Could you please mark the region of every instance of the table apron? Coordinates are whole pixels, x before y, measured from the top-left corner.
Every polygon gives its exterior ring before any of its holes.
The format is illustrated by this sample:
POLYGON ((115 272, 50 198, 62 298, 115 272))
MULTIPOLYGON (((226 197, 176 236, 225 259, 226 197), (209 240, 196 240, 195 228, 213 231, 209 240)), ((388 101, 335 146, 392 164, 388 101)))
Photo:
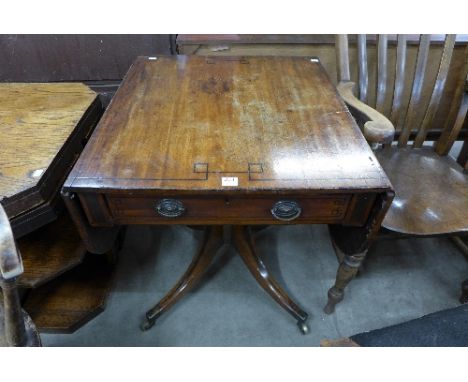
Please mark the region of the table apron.
POLYGON ((101 227, 118 225, 151 224, 223 225, 290 224, 341 224, 357 226, 361 226, 365 224, 370 209, 375 199, 375 194, 317 194, 309 196, 281 196, 277 195, 269 196, 182 196, 168 195, 164 197, 158 196, 147 196, 104 194, 78 194, 88 221, 92 226, 101 227), (273 211, 278 202, 288 201, 299 207, 300 213, 291 220, 283 220, 276 217, 273 211), (169 217, 162 215, 158 208, 162 200, 168 200, 183 210, 179 216, 169 217))

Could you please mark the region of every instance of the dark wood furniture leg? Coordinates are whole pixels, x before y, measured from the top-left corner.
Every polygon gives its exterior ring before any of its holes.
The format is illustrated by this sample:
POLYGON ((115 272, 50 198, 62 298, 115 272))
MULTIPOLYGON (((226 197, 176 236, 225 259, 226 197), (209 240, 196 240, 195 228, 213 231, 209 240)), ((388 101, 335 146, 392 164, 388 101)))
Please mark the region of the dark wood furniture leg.
MULTIPOLYGON (((452 240, 468 261, 468 246, 464 240, 461 237, 457 236, 452 236, 451 238, 452 240)), ((459 300, 462 304, 468 303, 468 279, 464 281, 463 281, 461 285, 461 294, 459 300)))
POLYGON ((467 260, 468 260, 468 246, 467 242, 460 237, 458 236, 451 236, 451 238, 454 243, 462 253, 467 260))
POLYGON ((239 254, 249 270, 259 284, 276 302, 296 319, 299 328, 303 334, 307 334, 309 331, 306 321, 309 315, 299 307, 286 293, 269 273, 265 265, 256 253, 253 240, 248 226, 233 226, 233 240, 234 244, 237 249, 239 254))
POLYGON ((190 265, 184 274, 173 288, 151 309, 146 314, 146 318, 140 328, 145 331, 151 328, 154 324, 157 318, 160 316, 173 305, 188 291, 199 281, 211 263, 217 251, 223 244, 223 226, 210 226, 205 229, 205 235, 199 251, 193 259, 190 265))
POLYGON ((339 225, 329 225, 329 230, 333 246, 335 250, 340 263, 338 269, 334 286, 328 290, 328 301, 324 309, 325 314, 330 314, 334 312, 336 304, 343 300, 345 288, 357 273, 365 257, 369 247, 378 232, 385 214, 390 206, 394 196, 394 192, 387 192, 378 195, 370 213, 369 218, 365 226, 361 227, 350 227, 339 225))
POLYGON ((118 239, 121 228, 120 226, 104 227, 93 227, 90 225, 76 194, 62 191, 61 194, 69 213, 88 251, 94 254, 108 254, 114 247, 115 243, 118 239))
MULTIPOLYGON (((334 312, 336 304, 343 300, 344 296, 344 290, 349 283, 356 275, 366 255, 367 251, 353 255, 349 255, 343 254, 342 259, 337 272, 336 279, 335 283, 333 287, 329 289, 328 294, 328 300, 327 304, 324 309, 325 314, 330 314, 334 312)), ((339 251, 337 248, 334 250, 339 251)))
MULTIPOLYGON (((223 235, 223 226, 210 226, 205 229, 205 235, 200 249, 188 268, 184 274, 173 288, 151 309, 146 314, 146 318, 140 328, 145 331, 151 328, 154 324, 157 318, 173 305, 189 290, 199 281, 211 263, 217 251, 224 244, 223 235)), ((279 285, 269 273, 263 262, 256 254, 249 227, 245 226, 233 226, 232 231, 232 239, 235 246, 244 262, 251 273, 263 289, 281 306, 296 319, 299 328, 303 334, 307 334, 309 329, 306 323, 308 316, 286 293, 279 285)))

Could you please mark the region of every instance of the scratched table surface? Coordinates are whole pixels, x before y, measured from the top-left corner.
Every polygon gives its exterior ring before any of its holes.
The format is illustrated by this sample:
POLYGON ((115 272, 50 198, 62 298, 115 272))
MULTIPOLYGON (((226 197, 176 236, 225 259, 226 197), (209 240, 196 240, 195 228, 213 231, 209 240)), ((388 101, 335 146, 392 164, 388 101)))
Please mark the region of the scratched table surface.
POLYGON ((348 110, 338 95, 318 60, 310 57, 240 57, 165 56, 161 57, 139 57, 132 66, 65 184, 66 189, 84 192, 100 189, 115 192, 132 190, 136 193, 151 191, 196 192, 279 192, 299 191, 388 190, 391 185, 348 110))
POLYGON ((52 164, 56 161, 62 149, 84 114, 96 98, 96 94, 83 84, 73 83, 55 83, 51 84, 31 83, 2 83, 0 87, 0 203, 7 205, 11 198, 22 198, 24 202, 18 203, 22 208, 8 210, 8 206, 4 207, 10 212, 8 217, 32 208, 44 202, 40 188, 52 174, 53 170, 52 164))

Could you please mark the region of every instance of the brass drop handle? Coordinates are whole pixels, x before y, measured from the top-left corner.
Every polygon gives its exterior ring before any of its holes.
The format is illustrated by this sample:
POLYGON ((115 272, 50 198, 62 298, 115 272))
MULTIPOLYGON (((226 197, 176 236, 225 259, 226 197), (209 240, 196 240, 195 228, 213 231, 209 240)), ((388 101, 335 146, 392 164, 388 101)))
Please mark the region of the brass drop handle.
POLYGON ((175 218, 181 216, 185 213, 186 209, 182 202, 178 200, 174 199, 161 199, 156 206, 156 210, 159 215, 170 218, 175 218))
POLYGON ((272 215, 277 219, 283 221, 291 221, 295 219, 300 216, 302 210, 300 206, 297 202, 289 200, 283 200, 276 202, 273 206, 271 210, 272 215))

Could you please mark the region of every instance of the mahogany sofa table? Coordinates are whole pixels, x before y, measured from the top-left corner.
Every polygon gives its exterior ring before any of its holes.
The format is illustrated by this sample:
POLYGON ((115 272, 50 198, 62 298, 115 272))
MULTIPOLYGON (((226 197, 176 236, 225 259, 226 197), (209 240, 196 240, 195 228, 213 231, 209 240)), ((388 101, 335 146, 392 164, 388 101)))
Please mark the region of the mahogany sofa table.
POLYGON ((164 56, 160 57, 139 57, 132 66, 64 185, 63 197, 90 252, 104 253, 112 247, 120 226, 135 224, 176 224, 205 226, 205 235, 199 251, 181 279, 155 307, 148 311, 142 329, 150 329, 155 320, 199 280, 223 242, 223 226, 231 226, 233 242, 243 260, 262 288, 296 319, 301 330, 307 332, 307 313, 292 301, 272 277, 256 253, 249 226, 285 224, 328 224, 333 242, 342 259, 335 286, 329 292, 330 303, 336 303, 363 257, 393 197, 391 185, 349 112, 326 75, 318 59, 307 57, 247 57, 164 56))

